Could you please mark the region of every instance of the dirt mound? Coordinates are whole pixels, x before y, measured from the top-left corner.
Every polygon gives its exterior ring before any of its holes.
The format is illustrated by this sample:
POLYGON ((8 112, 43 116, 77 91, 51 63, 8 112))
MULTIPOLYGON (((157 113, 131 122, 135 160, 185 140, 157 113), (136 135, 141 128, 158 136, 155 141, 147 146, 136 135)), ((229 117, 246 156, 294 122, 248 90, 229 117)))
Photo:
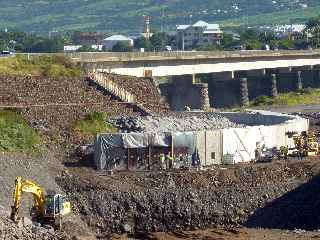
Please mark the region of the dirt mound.
POLYGON ((58 184, 67 192, 76 206, 76 210, 82 217, 97 233, 126 232, 154 232, 196 229, 202 229, 215 226, 232 226, 246 223, 249 217, 253 215, 259 208, 265 207, 267 203, 276 200, 286 193, 292 191, 300 185, 309 181, 315 174, 313 170, 313 164, 306 162, 293 162, 289 163, 277 162, 271 164, 240 166, 225 168, 218 168, 203 172, 180 172, 121 174, 109 176, 99 176, 91 171, 79 174, 75 172, 73 176, 61 177, 57 179, 58 184))

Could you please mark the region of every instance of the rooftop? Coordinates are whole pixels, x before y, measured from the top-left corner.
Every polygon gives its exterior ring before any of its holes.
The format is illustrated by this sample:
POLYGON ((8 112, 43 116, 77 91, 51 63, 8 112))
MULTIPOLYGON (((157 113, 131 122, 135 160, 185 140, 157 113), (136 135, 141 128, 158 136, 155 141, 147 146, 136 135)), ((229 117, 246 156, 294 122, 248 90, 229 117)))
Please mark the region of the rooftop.
POLYGON ((113 40, 122 41, 128 41, 132 40, 132 39, 122 35, 115 35, 111 36, 107 38, 104 39, 105 42, 106 40, 109 41, 113 40))
POLYGON ((211 24, 204 21, 200 21, 202 20, 198 21, 195 24, 191 25, 177 25, 177 30, 184 30, 192 26, 193 27, 201 27, 207 30, 208 31, 220 31, 220 27, 219 24, 211 24))

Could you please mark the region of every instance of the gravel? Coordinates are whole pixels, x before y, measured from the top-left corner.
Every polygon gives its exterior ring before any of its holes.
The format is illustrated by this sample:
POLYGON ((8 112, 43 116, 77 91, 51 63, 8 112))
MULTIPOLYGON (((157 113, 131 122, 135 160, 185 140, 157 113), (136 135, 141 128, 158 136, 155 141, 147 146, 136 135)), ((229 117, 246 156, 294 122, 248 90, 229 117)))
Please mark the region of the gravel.
POLYGON ((244 127, 244 124, 239 124, 232 122, 227 118, 218 113, 177 113, 167 116, 145 116, 131 117, 127 118, 123 117, 112 119, 111 118, 110 123, 114 124, 122 132, 171 132, 175 131, 182 132, 188 131, 209 130, 214 130, 218 129, 227 128, 244 127))
POLYGON ((193 172, 136 173, 128 174, 121 174, 110 176, 99 176, 95 173, 86 176, 82 175, 65 176, 57 179, 59 185, 64 189, 75 204, 75 209, 89 225, 93 227, 98 235, 129 232, 154 232, 202 229, 220 226, 230 226, 247 225, 257 227, 262 227, 266 224, 278 223, 277 225, 286 229, 307 228, 301 220, 312 219, 315 215, 300 217, 302 208, 307 213, 314 212, 317 216, 317 208, 313 209, 313 204, 304 207, 304 202, 298 202, 309 191, 308 198, 313 199, 311 195, 318 189, 318 185, 312 185, 312 188, 306 188, 301 192, 296 193, 295 189, 309 181, 315 175, 308 164, 294 161, 290 163, 278 163, 222 168, 217 167, 211 171, 193 172), (285 216, 276 205, 274 210, 269 204, 277 201, 287 208, 285 216), (281 199, 289 193, 293 193, 293 197, 281 199), (268 222, 265 218, 273 220, 268 222), (292 215, 288 214, 291 210, 292 215))
POLYGON ((9 214, 9 213, 3 210, 5 208, 0 206, 0 240, 14 240, 18 239, 29 240, 52 240, 61 239, 56 236, 53 228, 49 226, 42 227, 34 225, 32 222, 23 225, 22 222, 18 223, 18 224, 14 222, 8 218, 9 214))

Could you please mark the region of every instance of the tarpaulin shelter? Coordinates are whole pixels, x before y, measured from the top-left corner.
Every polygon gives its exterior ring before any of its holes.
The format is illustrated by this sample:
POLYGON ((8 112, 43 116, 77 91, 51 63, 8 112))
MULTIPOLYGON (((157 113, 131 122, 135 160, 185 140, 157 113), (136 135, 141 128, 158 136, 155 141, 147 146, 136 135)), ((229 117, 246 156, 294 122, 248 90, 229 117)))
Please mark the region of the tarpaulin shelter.
POLYGON ((294 131, 298 132, 307 131, 309 127, 309 120, 300 117, 262 111, 257 114, 245 113, 225 113, 225 116, 234 121, 248 125, 242 128, 230 128, 214 130, 207 130, 188 132, 152 133, 135 133, 101 134, 97 136, 95 144, 95 154, 94 163, 97 169, 150 169, 150 166, 157 166, 157 161, 159 161, 159 153, 173 156, 174 162, 176 161, 175 167, 181 167, 181 158, 187 156, 194 165, 197 161, 202 166, 210 166, 216 164, 230 164, 248 162, 255 159, 255 153, 258 144, 263 145, 268 148, 278 148, 282 146, 294 147, 293 141, 286 136, 286 133, 294 131))

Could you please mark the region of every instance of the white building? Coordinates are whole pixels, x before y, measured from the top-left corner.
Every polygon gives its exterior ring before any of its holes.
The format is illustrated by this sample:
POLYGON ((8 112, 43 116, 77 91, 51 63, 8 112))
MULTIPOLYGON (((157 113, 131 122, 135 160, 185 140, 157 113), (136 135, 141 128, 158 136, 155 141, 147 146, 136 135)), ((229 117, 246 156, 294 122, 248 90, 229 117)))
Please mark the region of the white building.
POLYGON ((294 36, 298 36, 302 34, 303 34, 304 31, 306 27, 306 25, 302 24, 290 24, 286 25, 278 25, 274 27, 274 31, 277 37, 280 38, 284 38, 289 36, 290 35, 294 37, 294 36))
MULTIPOLYGON (((83 47, 83 45, 65 45, 64 48, 64 52, 69 53, 73 52, 77 52, 79 49, 83 47)), ((91 47, 93 49, 98 51, 102 51, 103 49, 103 45, 99 45, 93 44, 95 45, 89 45, 89 47, 91 47)))
POLYGON ((102 45, 103 45, 105 50, 112 50, 112 49, 117 43, 121 42, 128 43, 129 46, 133 46, 134 41, 133 40, 133 39, 127 37, 122 35, 114 35, 107 38, 106 38, 102 41, 102 45))
POLYGON ((219 45, 222 37, 223 32, 220 28, 219 24, 210 24, 203 21, 199 21, 192 25, 177 25, 177 38, 178 48, 183 50, 187 49, 191 49, 196 47, 210 45, 219 45))
POLYGON ((83 45, 65 45, 64 48, 64 52, 75 52, 79 50, 82 46, 83 45))

